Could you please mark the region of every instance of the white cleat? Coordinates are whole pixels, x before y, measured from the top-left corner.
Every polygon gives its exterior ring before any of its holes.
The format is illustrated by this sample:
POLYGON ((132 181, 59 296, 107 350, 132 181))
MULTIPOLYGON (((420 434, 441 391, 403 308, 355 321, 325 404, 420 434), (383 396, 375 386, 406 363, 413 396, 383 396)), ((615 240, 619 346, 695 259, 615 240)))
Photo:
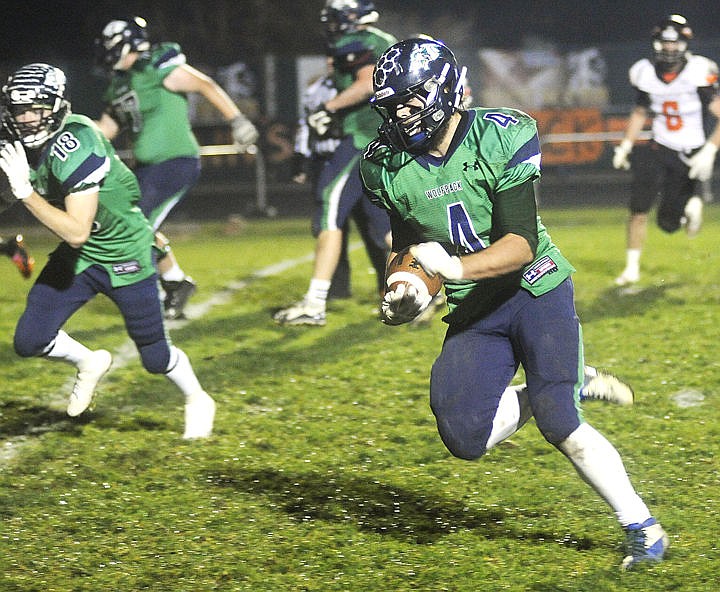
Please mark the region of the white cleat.
POLYGON ((626 268, 614 281, 615 285, 620 286, 624 286, 636 283, 640 280, 639 270, 630 269, 626 268))
POLYGON ((67 410, 67 414, 72 417, 78 416, 88 408, 92 402, 95 393, 95 389, 100 380, 108 371, 112 363, 112 357, 109 351, 103 350, 95 350, 78 364, 78 370, 74 387, 69 399, 67 410))
POLYGON ((216 407, 213 398, 203 391, 199 394, 193 396, 189 402, 185 404, 185 431, 183 435, 183 439, 190 439, 207 438, 212 434, 216 407))
POLYGON ((585 376, 585 383, 581 389, 580 394, 581 400, 601 400, 614 403, 621 405, 632 405, 634 401, 634 393, 631 387, 614 376, 597 370, 586 365, 585 376))
POLYGON ((684 224, 686 233, 689 238, 694 238, 700 231, 702 224, 703 202, 702 198, 698 196, 693 196, 688 199, 684 209, 684 224))
POLYGON ((282 325, 295 325, 324 326, 326 323, 326 311, 324 302, 317 303, 309 301, 307 298, 285 309, 278 311, 273 315, 273 319, 278 323, 282 325))

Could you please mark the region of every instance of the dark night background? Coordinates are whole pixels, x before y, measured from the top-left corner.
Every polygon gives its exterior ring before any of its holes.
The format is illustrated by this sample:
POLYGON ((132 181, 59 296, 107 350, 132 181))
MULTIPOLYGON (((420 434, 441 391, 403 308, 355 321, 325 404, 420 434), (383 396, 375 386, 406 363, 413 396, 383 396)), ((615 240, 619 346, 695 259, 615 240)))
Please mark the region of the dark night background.
MULTIPOLYGON (((0 25, 0 62, 13 64, 36 60, 76 59, 90 52, 93 39, 108 20, 138 14, 147 18, 154 37, 180 42, 191 61, 212 64, 230 63, 242 59, 253 61, 268 53, 293 55, 322 52, 318 14, 324 4, 324 0, 184 0, 119 1, 97 0, 92 2, 72 1, 14 2, 11 10, 5 10, 0 25)), ((716 1, 669 2, 662 0, 643 0, 599 2, 595 0, 505 0, 499 1, 459 0, 377 0, 375 4, 381 16, 380 25, 401 37, 423 30, 446 40, 450 45, 472 43, 477 46, 517 47, 524 36, 529 35, 571 46, 628 42, 647 39, 653 24, 664 15, 677 11, 688 18, 697 38, 720 37, 720 7, 716 1)))
MULTIPOLYGON (((178 41, 190 64, 211 75, 219 67, 242 62, 255 74, 262 75, 267 55, 272 57, 283 85, 266 93, 261 83, 257 87, 258 123, 262 131, 272 198, 278 201, 281 212, 301 200, 283 167, 292 151, 292 130, 297 118, 297 89, 291 73, 296 56, 322 56, 324 45, 319 15, 325 0, 95 0, 91 2, 73 0, 38 3, 33 1, 15 2, 0 21, 0 81, 21 65, 38 60, 62 67, 68 75, 74 111, 94 116, 99 114, 101 94, 106 82, 92 74, 93 41, 108 21, 138 14, 147 20, 152 41, 178 41), (280 104, 274 113, 269 109, 267 100, 280 104)), ((378 26, 402 39, 423 32, 445 41, 455 52, 460 63, 467 66, 473 90, 483 87, 478 52, 481 48, 524 49, 551 46, 562 52, 598 47, 607 62, 606 82, 611 94, 605 113, 625 116, 635 99, 627 80, 627 68, 638 58, 651 56, 651 29, 660 19, 674 12, 686 15, 696 35, 690 49, 720 62, 720 3, 716 0, 687 1, 645 0, 601 1, 595 0, 375 0, 380 17, 378 26)), ((242 161, 239 169, 227 167, 223 159, 209 159, 204 166, 203 182, 192 192, 205 195, 205 200, 185 200, 200 203, 209 212, 216 201, 220 212, 228 212, 223 193, 239 194, 244 201, 255 200, 253 164, 242 161)), ((589 199, 588 176, 582 179, 582 187, 552 189, 553 178, 578 184, 563 166, 549 172, 546 166, 544 198, 576 200, 579 194, 589 199)), ((601 174, 595 182, 600 199, 607 200, 609 181, 627 183, 617 173, 608 178, 609 164, 607 153, 586 171, 601 174)), ((224 143, 205 134, 200 143, 224 143)), ((620 186, 610 192, 619 200, 624 199, 620 186)))

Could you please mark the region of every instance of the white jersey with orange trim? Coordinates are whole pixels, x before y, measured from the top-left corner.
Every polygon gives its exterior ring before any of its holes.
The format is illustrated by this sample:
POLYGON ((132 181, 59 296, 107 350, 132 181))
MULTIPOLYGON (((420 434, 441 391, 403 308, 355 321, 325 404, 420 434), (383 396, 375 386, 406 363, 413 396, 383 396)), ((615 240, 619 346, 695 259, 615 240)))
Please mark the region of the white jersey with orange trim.
POLYGON ((655 141, 675 151, 688 152, 703 145, 706 137, 703 125, 703 104, 698 89, 718 86, 718 67, 715 62, 705 57, 690 54, 686 64, 672 79, 664 80, 659 76, 654 64, 648 59, 640 59, 629 70, 630 83, 640 91, 646 94, 649 100, 648 107, 652 114, 652 131, 655 141))

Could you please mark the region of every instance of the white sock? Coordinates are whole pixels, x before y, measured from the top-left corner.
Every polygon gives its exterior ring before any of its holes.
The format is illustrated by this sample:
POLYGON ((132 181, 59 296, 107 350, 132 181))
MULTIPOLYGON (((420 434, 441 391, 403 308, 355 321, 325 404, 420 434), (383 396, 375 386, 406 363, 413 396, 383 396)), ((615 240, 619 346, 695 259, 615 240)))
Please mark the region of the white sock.
POLYGON ((166 281, 182 281, 185 277, 185 273, 176 262, 171 268, 162 274, 162 279, 166 281))
POLYGON ((566 439, 556 447, 570 460, 580 475, 612 508, 622 526, 643 522, 651 516, 649 509, 637 493, 631 483, 619 454, 609 441, 587 423, 583 423, 566 439))
POLYGON ((626 254, 626 269, 635 271, 639 270, 639 264, 641 253, 641 249, 627 249, 626 254))
POLYGON ((331 281, 312 278, 305 298, 311 302, 317 304, 325 304, 327 300, 327 296, 331 283, 331 281))
POLYGON ((171 345, 171 353, 170 362, 165 376, 172 382, 185 394, 187 403, 197 396, 205 393, 197 378, 187 355, 180 349, 171 345))
POLYGON ((525 384, 507 387, 501 398, 494 418, 491 433, 486 444, 486 449, 488 450, 512 435, 533 415, 529 403, 525 384))
POLYGON ((62 361, 77 366, 81 361, 89 356, 93 351, 71 337, 61 329, 57 334, 55 339, 44 353, 45 357, 52 360, 62 361))

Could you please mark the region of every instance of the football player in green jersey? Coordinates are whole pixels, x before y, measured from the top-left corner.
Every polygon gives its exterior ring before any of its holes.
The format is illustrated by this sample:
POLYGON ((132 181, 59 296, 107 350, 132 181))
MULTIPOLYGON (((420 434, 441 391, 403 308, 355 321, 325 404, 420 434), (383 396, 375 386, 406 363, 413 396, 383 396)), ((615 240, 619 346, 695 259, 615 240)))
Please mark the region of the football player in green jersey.
POLYGON ((149 41, 146 22, 140 16, 126 20, 113 20, 106 25, 96 43, 96 56, 98 63, 112 75, 104 97, 107 105, 98 122, 103 133, 112 140, 125 131, 130 135, 135 162, 134 170, 140 183, 141 193, 140 207, 156 231, 156 244, 160 253, 158 263, 162 285, 166 294, 165 305, 166 319, 182 318, 184 305, 197 287, 180 267, 165 236, 158 230, 172 209, 184 198, 200 177, 200 150, 192 129, 188 111, 188 93, 199 93, 213 105, 231 126, 233 139, 240 151, 245 151, 257 141, 258 133, 254 125, 239 109, 223 89, 211 78, 187 64, 185 55, 177 44, 165 42, 152 45, 149 41))
POLYGON ((364 199, 358 173, 359 161, 363 149, 374 136, 381 121, 367 103, 372 94, 372 74, 375 62, 384 50, 397 40, 393 36, 373 26, 379 16, 370 0, 327 0, 321 14, 327 41, 327 51, 333 62, 333 82, 338 92, 306 117, 312 132, 320 138, 330 137, 335 128, 340 127, 340 143, 324 163, 317 182, 315 212, 312 224, 313 233, 317 238, 313 274, 303 300, 274 314, 274 321, 286 325, 325 325, 328 291, 341 254, 345 224, 352 217, 355 221, 364 241, 368 255, 376 272, 379 290, 383 286, 385 261, 389 248, 389 223, 384 212, 373 207, 364 199), (341 126, 332 125, 341 119, 341 126))
POLYGON ((15 198, 62 241, 52 254, 29 292, 26 308, 18 322, 14 338, 15 351, 22 357, 39 356, 72 364, 77 368, 77 376, 66 411, 71 417, 81 414, 92 402, 96 386, 112 365, 112 355, 106 350, 91 350, 68 335, 61 327, 75 312, 99 293, 104 294, 118 306, 129 334, 137 347, 144 367, 150 373, 163 374, 185 394, 185 438, 208 437, 212 430, 216 404, 200 385, 186 354, 171 343, 165 330, 154 257, 152 228, 137 205, 140 190, 136 177, 118 157, 109 142, 89 117, 72 113, 66 90, 66 77, 59 68, 43 63, 34 63, 22 67, 9 77, 0 94, 4 111, 3 122, 14 138, 0 150, 0 167, 6 175, 15 198))
MULTIPOLYGON (((413 244, 411 252, 427 272, 443 276, 449 311, 444 319, 450 326, 431 373, 430 400, 441 438, 453 456, 474 460, 514 433, 532 416, 543 436, 571 461, 583 479, 611 506, 626 533, 627 551, 622 566, 628 568, 639 562, 661 561, 669 539, 634 489, 616 449, 584 419, 579 405, 584 373, 582 333, 574 305, 571 265, 554 244, 537 214, 533 182, 540 176, 540 146, 535 121, 522 111, 505 108, 461 109, 463 71, 459 70, 454 55, 443 43, 425 39, 408 39, 392 46, 380 57, 375 68, 373 105, 384 116, 378 139, 368 147, 361 164, 362 181, 371 199, 390 213, 394 253, 413 244), (508 387, 521 365, 525 373, 526 386, 508 387)), ((393 326, 413 319, 429 302, 413 288, 387 292, 382 302, 382 319, 393 326)))

